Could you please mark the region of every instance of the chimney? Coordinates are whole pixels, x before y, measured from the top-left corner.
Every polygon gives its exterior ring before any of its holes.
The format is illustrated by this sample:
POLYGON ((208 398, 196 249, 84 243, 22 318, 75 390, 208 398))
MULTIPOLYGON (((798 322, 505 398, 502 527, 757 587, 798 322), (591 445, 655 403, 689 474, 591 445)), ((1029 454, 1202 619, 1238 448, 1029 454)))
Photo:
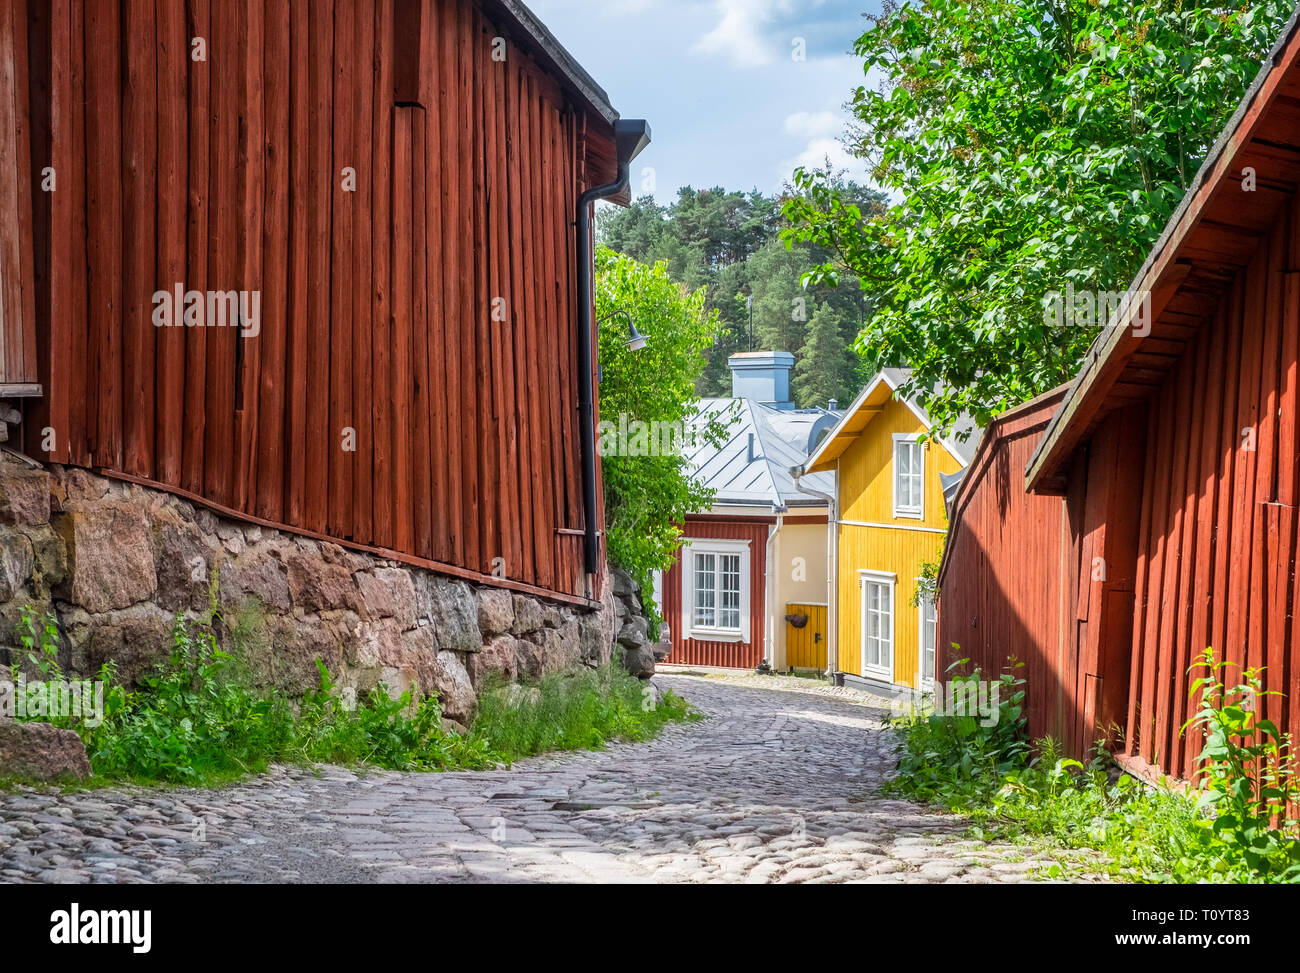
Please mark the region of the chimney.
POLYGON ((837 410, 837 400, 833 398, 828 400, 828 404, 827 411, 834 412, 837 410))
POLYGON ((779 351, 737 353, 729 357, 728 363, 732 373, 732 398, 746 398, 776 409, 793 409, 794 405, 790 398, 789 379, 795 356, 787 352, 779 351))

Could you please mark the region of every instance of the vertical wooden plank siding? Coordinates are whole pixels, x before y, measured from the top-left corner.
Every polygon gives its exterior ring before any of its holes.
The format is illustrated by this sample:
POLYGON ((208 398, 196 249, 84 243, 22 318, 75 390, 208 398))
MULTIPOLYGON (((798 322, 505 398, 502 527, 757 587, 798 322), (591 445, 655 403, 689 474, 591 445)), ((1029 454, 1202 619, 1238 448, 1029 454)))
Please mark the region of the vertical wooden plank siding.
POLYGON ((1300 581, 1296 576, 1298 443, 1296 391, 1300 328, 1300 233, 1293 199, 1284 204, 1226 282, 1223 295, 1177 345, 1166 342, 1167 370, 1148 385, 1146 420, 1139 419, 1143 402, 1118 407, 1095 425, 1069 473, 1065 498, 1024 493, 1014 478, 1021 475, 1052 406, 1018 410, 991 425, 957 498, 942 577, 939 643, 944 662, 966 656, 992 672, 1012 654, 1025 654, 1030 732, 1057 735, 1075 755, 1083 754, 1109 713, 1126 708, 1125 752, 1142 767, 1182 778, 1194 777, 1202 740, 1182 730, 1201 702, 1188 688, 1207 646, 1230 665, 1222 677, 1235 686, 1245 668, 1261 670, 1265 689, 1279 694, 1260 698, 1261 714, 1293 733, 1300 724, 1297 629, 1293 622, 1300 581), (1071 600, 1073 626, 1062 631, 1036 593, 1054 590, 1071 600), (1111 436, 1146 426, 1145 447, 1117 450, 1111 436), (1108 686, 1124 661, 1129 675, 1125 708, 1108 686), (1086 573, 1102 558, 1113 598, 1097 597, 1097 578, 1086 573), (1054 536, 1051 506, 1063 503, 1071 513, 1054 536), (1052 696, 1064 702, 1059 713, 1050 712, 1052 696), (1066 564, 1064 575, 1053 575, 1052 564, 1066 564), (1121 540, 1131 523, 1133 545, 1121 540), (1003 468, 1013 481, 998 481, 1003 468))
MULTIPOLYGON (((187 92, 189 49, 184 6, 160 1, 157 5, 157 20, 155 64, 158 103, 157 118, 158 151, 156 276, 158 289, 170 289, 186 281, 188 145, 189 126, 187 92)), ((153 328, 156 342, 154 435, 156 465, 152 475, 161 482, 179 483, 181 479, 184 406, 186 375, 186 329, 182 327, 153 328)))
MULTIPOLYGON (((1061 602, 1072 566, 1064 498, 1025 493, 1021 487, 1022 472, 1061 397, 1059 391, 1000 417, 987 428, 951 509, 939 594, 936 672, 941 680, 949 666, 964 658, 994 679, 1015 659, 1021 666, 1015 674, 1026 681, 1028 730, 1034 737, 1049 734, 1062 741, 1071 735, 1072 718, 1058 714, 1056 702, 1068 683, 1073 693, 1075 679, 1058 650, 1073 640, 1075 603, 1063 614, 1061 602)), ((841 639, 840 655, 847 650, 841 639)))
POLYGON ((265 60, 265 188, 262 254, 264 263, 263 284, 265 305, 261 320, 259 383, 256 389, 257 416, 256 433, 257 454, 252 483, 256 514, 269 520, 279 520, 283 514, 286 457, 284 427, 288 383, 287 348, 289 326, 288 263, 290 248, 290 153, 293 142, 290 128, 291 70, 291 12, 288 3, 268 3, 264 28, 265 60))
MULTIPOLYGON (((39 182, 32 184, 32 127, 29 119, 28 24, 25 8, 11 1, 0 8, 0 206, 8 216, 0 224, 0 383, 39 382, 36 354, 36 278, 34 258, 33 190, 39 191, 39 182)), ((47 164, 50 140, 48 121, 40 123, 47 156, 42 165, 47 164)), ((43 35, 49 33, 49 19, 39 25, 43 35)), ((50 66, 44 61, 37 67, 45 74, 50 66)), ((43 212, 49 203, 41 201, 43 212)))
POLYGON ((765 633, 766 546, 770 522, 737 518, 722 520, 691 519, 685 527, 685 537, 696 539, 720 539, 748 541, 750 554, 749 641, 718 641, 689 638, 682 622, 682 557, 663 575, 663 615, 670 629, 671 652, 667 664, 696 665, 732 668, 752 668, 762 661, 765 633))
POLYGON ((818 604, 786 603, 783 615, 807 615, 807 621, 803 628, 796 628, 782 617, 779 623, 787 626, 786 663, 789 668, 819 670, 824 671, 828 664, 828 647, 827 606, 818 604))
POLYGON ((385 0, 371 6, 343 0, 213 3, 209 0, 59 0, 47 9, 9 5, 0 19, 0 53, 23 48, 24 58, 2 57, 0 129, 18 112, 20 139, 0 145, 0 203, 30 215, 0 235, 0 380, 41 381, 47 394, 30 412, 56 432, 48 452, 28 428, 26 447, 37 454, 174 489, 236 515, 419 559, 450 570, 578 597, 593 595, 581 568, 582 515, 578 480, 574 208, 590 146, 608 155, 610 139, 526 51, 508 44, 504 61, 492 57, 494 39, 505 35, 473 0, 385 0), (30 210, 34 166, 57 165, 60 191, 30 210), (37 85, 25 83, 28 22, 34 25, 37 85), (173 324, 154 318, 165 293, 173 324), (211 312, 228 309, 235 316, 219 327, 211 312), (39 313, 10 312, 27 300, 39 313))

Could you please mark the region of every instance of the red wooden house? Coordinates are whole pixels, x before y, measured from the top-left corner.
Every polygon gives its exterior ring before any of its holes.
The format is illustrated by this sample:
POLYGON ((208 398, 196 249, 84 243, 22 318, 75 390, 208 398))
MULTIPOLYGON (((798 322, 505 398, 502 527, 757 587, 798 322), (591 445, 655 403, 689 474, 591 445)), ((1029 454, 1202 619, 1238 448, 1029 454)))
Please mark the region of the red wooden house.
POLYGON ((705 399, 699 421, 723 420, 727 426, 726 440, 718 446, 700 442, 690 456, 694 479, 715 492, 710 508, 689 514, 684 520, 682 546, 673 565, 657 580, 658 598, 672 646, 667 663, 751 669, 765 660, 772 668, 825 668, 827 637, 827 497, 834 489, 833 473, 807 475, 801 490, 791 474, 837 421, 833 407, 797 409, 791 399, 789 376, 795 360, 788 352, 748 352, 731 355, 732 397, 705 399), (798 630, 787 619, 797 614, 805 616, 798 630))
POLYGON ((15 0, 0 5, 0 205, 20 218, 0 221, 3 310, 0 393, 22 401, 24 449, 34 458, 84 467, 186 496, 230 516, 339 542, 465 578, 589 605, 600 596, 602 508, 594 444, 590 213, 596 199, 627 200, 627 163, 649 141, 646 123, 621 120, 604 93, 518 0, 146 0, 15 0))
POLYGON ((1136 769, 1190 777, 1199 743, 1179 732, 1198 702, 1189 696, 1188 669, 1208 645, 1237 667, 1265 667, 1265 686, 1285 695, 1261 698, 1262 714, 1300 736, 1300 626, 1296 625, 1297 498, 1300 494, 1300 407, 1296 400, 1300 358, 1300 40, 1294 17, 1129 290, 1150 296, 1148 314, 1135 302, 1101 333, 1070 387, 1004 417, 982 447, 988 471, 968 477, 956 499, 940 602, 940 640, 948 660, 970 655, 993 671, 1011 654, 1029 662, 1031 731, 1055 733, 1078 754, 1111 722, 1124 729, 1121 757, 1136 769))

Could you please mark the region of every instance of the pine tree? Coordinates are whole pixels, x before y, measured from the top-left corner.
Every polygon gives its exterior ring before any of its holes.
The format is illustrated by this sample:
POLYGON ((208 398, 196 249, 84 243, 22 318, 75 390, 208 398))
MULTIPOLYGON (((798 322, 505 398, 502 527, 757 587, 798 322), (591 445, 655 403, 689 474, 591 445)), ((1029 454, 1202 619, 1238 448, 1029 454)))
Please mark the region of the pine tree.
POLYGON ((798 355, 794 378, 794 398, 799 407, 826 406, 829 399, 836 398, 842 405, 846 404, 856 381, 856 356, 843 340, 843 321, 840 312, 825 301, 817 306, 808 323, 807 338, 798 355))

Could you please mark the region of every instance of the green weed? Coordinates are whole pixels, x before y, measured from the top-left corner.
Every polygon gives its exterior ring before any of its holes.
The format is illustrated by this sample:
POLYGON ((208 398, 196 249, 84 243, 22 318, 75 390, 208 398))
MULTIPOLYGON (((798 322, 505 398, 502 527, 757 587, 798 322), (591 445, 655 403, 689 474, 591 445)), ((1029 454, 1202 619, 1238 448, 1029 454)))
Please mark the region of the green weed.
MULTIPOLYGON (((296 700, 279 690, 252 690, 242 669, 219 648, 211 627, 193 626, 178 615, 173 627, 170 657, 131 689, 120 685, 110 664, 99 675, 106 685, 102 723, 63 715, 50 722, 77 731, 84 741, 96 780, 201 785, 218 783, 262 771, 272 763, 368 765, 407 772, 489 768, 547 750, 602 747, 609 739, 644 740, 654 737, 669 721, 699 718, 686 703, 669 692, 657 702, 643 693, 641 682, 613 668, 550 676, 534 687, 504 687, 485 694, 474 727, 464 735, 443 728, 441 709, 433 695, 414 700, 409 691, 393 697, 382 685, 356 699, 339 689, 319 659, 319 686, 296 700)), ((30 661, 44 679, 60 679, 57 621, 50 615, 39 616, 29 609, 18 627, 30 661)))
MULTIPOLYGON (((1220 681, 1223 667, 1209 650, 1193 670, 1204 667, 1208 673, 1192 681, 1192 691, 1201 690, 1201 711, 1183 728, 1204 734, 1198 788, 1184 791, 1148 785, 1128 775, 1116 775, 1102 740, 1088 764, 1062 756, 1057 743, 1049 737, 1029 743, 1023 711, 1024 683, 1011 672, 1003 675, 998 721, 987 727, 974 717, 916 713, 898 723, 902 732, 897 776, 886 785, 887 791, 919 802, 935 804, 969 817, 975 837, 1037 841, 1061 849, 1101 852, 1087 857, 1088 866, 1128 881, 1167 882, 1290 882, 1300 880, 1300 836, 1295 819, 1287 814, 1300 797, 1289 741, 1272 723, 1256 718, 1251 702, 1262 695, 1258 671, 1246 671, 1242 685, 1226 691, 1220 681)), ((977 671, 957 680, 980 678, 977 671)))

